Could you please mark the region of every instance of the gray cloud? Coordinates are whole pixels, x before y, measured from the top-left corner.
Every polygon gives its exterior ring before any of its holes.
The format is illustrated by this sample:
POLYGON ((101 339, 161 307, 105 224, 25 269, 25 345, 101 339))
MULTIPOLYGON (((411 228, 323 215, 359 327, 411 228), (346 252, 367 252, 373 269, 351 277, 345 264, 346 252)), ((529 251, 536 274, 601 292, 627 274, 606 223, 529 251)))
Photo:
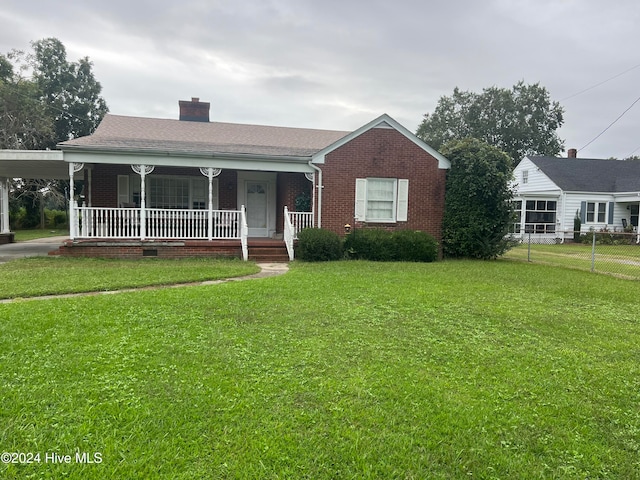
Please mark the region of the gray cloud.
MULTIPOLYGON (((5 0, 0 15, 0 53, 15 48, 28 49, 30 41, 54 35, 66 45, 70 60, 89 55, 112 113, 176 118, 178 100, 197 96, 212 103, 212 120, 337 129, 355 129, 385 111, 414 131, 425 113, 432 111, 441 95, 450 95, 455 87, 476 91, 492 85, 509 88, 520 80, 547 86, 554 100, 563 99, 640 63, 633 51, 639 36, 640 7, 632 0, 605 3, 597 0, 509 0, 436 2, 420 0, 377 1, 249 0, 243 2, 198 0, 172 1, 68 1, 63 9, 45 0, 5 0)), ((637 89, 640 68, 564 102, 566 123, 561 132, 567 147, 580 148, 597 135, 640 95, 637 89)), ((598 157, 625 156, 640 146, 640 138, 636 134, 640 117, 640 104, 580 155, 598 157)))

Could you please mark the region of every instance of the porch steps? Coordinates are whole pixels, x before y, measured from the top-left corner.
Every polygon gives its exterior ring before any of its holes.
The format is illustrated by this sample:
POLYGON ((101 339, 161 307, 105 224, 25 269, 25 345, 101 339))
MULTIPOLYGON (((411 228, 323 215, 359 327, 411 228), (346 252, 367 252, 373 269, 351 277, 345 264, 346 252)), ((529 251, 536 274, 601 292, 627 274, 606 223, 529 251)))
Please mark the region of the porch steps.
POLYGON ((261 239, 254 239, 250 238, 248 241, 248 252, 249 260, 266 263, 278 263, 289 262, 289 258, 287 250, 283 240, 261 239))

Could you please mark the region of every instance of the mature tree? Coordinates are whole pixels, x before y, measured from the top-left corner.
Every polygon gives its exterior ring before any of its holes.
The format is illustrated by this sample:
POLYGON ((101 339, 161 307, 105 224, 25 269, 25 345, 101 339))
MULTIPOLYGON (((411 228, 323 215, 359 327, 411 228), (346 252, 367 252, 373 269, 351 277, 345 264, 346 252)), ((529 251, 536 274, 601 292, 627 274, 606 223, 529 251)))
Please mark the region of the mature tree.
POLYGON ((21 78, 14 70, 9 58, 0 54, 0 149, 37 149, 54 141, 53 120, 48 114, 45 106, 41 101, 38 87, 33 81, 21 78))
POLYGON ((548 91, 537 83, 532 85, 526 85, 521 81, 510 89, 493 87, 484 89, 480 94, 455 88, 452 97, 444 96, 440 98, 434 112, 430 114, 425 114, 416 135, 438 150, 446 143, 452 140, 461 140, 467 138, 478 138, 510 155, 515 167, 524 156, 531 154, 556 156, 565 148, 556 131, 563 125, 563 109, 558 102, 551 102, 548 91))
POLYGON ((90 134, 94 131, 108 110, 105 100, 100 96, 102 86, 96 80, 92 71, 92 64, 87 57, 81 58, 77 63, 66 61, 66 50, 63 44, 57 38, 47 38, 32 43, 34 53, 32 57, 33 77, 41 92, 43 101, 49 108, 50 112, 54 119, 55 137, 55 143, 90 134))
MULTIPOLYGON (((85 57, 76 62, 67 61, 65 47, 57 38, 46 38, 32 43, 33 54, 28 55, 15 50, 6 55, 0 55, 0 149, 39 149, 54 148, 58 142, 92 133, 108 110, 104 99, 100 96, 101 86, 96 80, 92 71, 92 63, 85 57), (30 78, 23 77, 29 71, 30 78)), ((41 221, 44 201, 51 202, 64 192, 65 182, 55 181, 15 180, 12 185, 12 206, 20 205, 26 209, 25 226, 32 226, 41 221)))
POLYGON ((507 238, 509 225, 513 222, 513 209, 510 202, 513 192, 510 186, 512 163, 508 155, 495 147, 476 139, 469 138, 464 140, 450 142, 442 148, 442 152, 451 162, 451 168, 447 177, 443 226, 443 248, 445 256, 491 259, 505 253, 509 246, 507 238))

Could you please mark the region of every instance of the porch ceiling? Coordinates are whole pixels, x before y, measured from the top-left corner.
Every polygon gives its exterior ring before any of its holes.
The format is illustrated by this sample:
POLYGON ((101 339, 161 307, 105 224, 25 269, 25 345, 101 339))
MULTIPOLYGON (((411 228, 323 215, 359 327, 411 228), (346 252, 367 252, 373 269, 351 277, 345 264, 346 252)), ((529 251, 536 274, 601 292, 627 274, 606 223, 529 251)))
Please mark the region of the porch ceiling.
POLYGON ((63 159, 63 152, 43 150, 39 151, 17 150, 0 150, 0 177, 13 178, 21 178, 38 179, 42 178, 51 179, 69 179, 69 169, 68 164, 63 159))

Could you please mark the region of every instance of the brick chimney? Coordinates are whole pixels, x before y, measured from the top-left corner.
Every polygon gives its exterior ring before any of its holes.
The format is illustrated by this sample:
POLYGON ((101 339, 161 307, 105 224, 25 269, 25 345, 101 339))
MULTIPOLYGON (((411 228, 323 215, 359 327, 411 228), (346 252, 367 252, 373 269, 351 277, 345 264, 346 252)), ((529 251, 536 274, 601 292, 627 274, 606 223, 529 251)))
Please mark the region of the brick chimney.
POLYGON ((198 97, 192 97, 191 101, 186 101, 180 100, 179 105, 180 113, 179 120, 184 121, 209 122, 210 102, 200 102, 198 97))
POLYGON ((568 158, 577 158, 577 149, 573 148, 569 149, 568 150, 567 152, 568 158))

